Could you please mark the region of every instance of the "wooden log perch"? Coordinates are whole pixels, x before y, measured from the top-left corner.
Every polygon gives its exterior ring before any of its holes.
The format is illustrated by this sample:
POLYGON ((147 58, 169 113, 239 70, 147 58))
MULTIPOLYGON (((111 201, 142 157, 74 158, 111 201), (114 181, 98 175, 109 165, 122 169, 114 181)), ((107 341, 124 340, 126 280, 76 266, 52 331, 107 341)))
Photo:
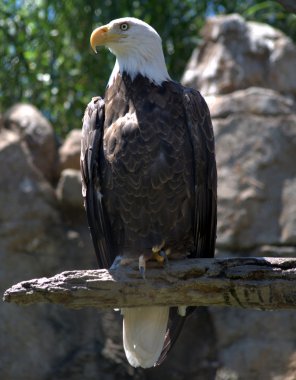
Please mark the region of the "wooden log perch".
POLYGON ((168 305, 175 306, 180 305, 203 306, 233 306, 243 308, 252 308, 265 310, 282 309, 296 309, 296 258, 224 258, 222 259, 195 259, 169 262, 168 267, 147 267, 145 281, 140 275, 135 262, 114 270, 79 270, 63 272, 50 278, 41 278, 21 282, 13 286, 4 293, 4 301, 25 305, 43 302, 60 304, 76 309, 88 307, 94 307, 102 309, 153 305, 168 305))

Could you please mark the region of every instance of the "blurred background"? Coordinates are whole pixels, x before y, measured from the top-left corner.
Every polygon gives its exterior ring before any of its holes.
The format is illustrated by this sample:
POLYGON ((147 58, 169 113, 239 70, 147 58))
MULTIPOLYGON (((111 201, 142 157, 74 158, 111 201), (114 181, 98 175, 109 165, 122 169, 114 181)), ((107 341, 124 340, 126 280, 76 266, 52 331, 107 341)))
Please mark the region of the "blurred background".
MULTIPOLYGON (((115 58, 104 48, 96 55, 90 49, 89 38, 93 29, 118 17, 131 16, 140 18, 151 24, 161 35, 167 63, 171 77, 201 91, 209 104, 215 133, 218 171, 218 216, 217 257, 256 256, 296 257, 296 14, 295 0, 261 1, 257 0, 199 1, 111 1, 2 0, 0 6, 0 292, 20 281, 43 276, 51 276, 64 270, 97 268, 82 202, 79 166, 81 122, 85 107, 93 96, 103 95, 115 58)), ((236 308, 199 308, 188 320, 179 340, 162 366, 148 370, 134 369, 127 364, 122 347, 121 318, 117 313, 89 309, 76 311, 53 305, 35 305, 24 307, 0 303, 0 377, 6 380, 79 380, 148 379, 247 380, 296 380, 296 319, 293 311, 266 312, 236 308)))
POLYGON ((79 128, 84 108, 91 97, 103 93, 114 62, 114 57, 106 50, 102 49, 96 57, 91 50, 89 44, 89 37, 93 28, 107 23, 113 19, 129 15, 140 18, 152 25, 162 37, 166 60, 172 77, 179 81, 193 49, 201 40, 199 32, 208 16, 219 14, 239 13, 248 20, 264 21, 282 30, 295 41, 296 37, 296 23, 295 16, 276 1, 252 0, 234 0, 222 1, 208 0, 160 1, 156 0, 90 1, 77 0, 73 1, 19 0, 2 0, 0 12, 0 113, 19 101, 32 103, 52 122, 56 132, 63 137, 70 129, 79 128))

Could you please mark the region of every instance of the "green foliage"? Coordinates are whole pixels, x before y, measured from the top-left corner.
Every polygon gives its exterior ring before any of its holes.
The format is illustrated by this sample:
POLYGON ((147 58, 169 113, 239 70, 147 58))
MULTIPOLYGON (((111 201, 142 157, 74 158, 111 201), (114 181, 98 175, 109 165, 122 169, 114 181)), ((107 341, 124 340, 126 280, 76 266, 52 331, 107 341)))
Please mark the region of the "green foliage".
POLYGON ((273 1, 229 0, 225 1, 187 0, 172 0, 168 1, 150 0, 103 0, 69 0, 65 1, 53 0, 2 0, 0 7, 0 112, 5 111, 9 106, 21 101, 33 103, 52 121, 57 132, 63 136, 71 129, 80 127, 84 109, 91 97, 103 93, 114 62, 114 57, 103 48, 98 55, 92 54, 89 44, 89 36, 94 28, 118 17, 131 16, 140 18, 151 24, 162 36, 166 59, 171 76, 179 80, 194 47, 199 41, 198 34, 207 14, 238 12, 250 19, 258 19, 276 26, 282 29, 296 41, 295 15, 286 13, 282 7, 273 1))

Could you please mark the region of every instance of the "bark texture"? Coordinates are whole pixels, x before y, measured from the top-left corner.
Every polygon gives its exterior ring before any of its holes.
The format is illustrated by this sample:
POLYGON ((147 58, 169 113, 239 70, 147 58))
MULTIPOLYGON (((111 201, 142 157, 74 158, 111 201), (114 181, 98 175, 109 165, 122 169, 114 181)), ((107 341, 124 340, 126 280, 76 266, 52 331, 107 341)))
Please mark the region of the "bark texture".
POLYGON ((50 278, 41 278, 21 282, 6 290, 4 297, 5 301, 24 305, 42 302, 62 304, 75 309, 90 307, 94 307, 103 309, 154 305, 231 306, 243 308, 252 308, 264 310, 287 309, 296 309, 296 259, 290 258, 228 258, 224 259, 195 259, 170 262, 166 268, 155 267, 147 268, 147 275, 145 281, 140 275, 134 262, 114 270, 85 270, 67 271, 50 278))

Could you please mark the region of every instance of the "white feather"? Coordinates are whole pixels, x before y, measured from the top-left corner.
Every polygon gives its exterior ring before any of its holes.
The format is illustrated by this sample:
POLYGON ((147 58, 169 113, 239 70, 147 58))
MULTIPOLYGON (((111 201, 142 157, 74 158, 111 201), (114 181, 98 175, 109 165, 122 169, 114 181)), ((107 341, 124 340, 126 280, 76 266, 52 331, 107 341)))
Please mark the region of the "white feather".
POLYGON ((111 85, 118 72, 127 72, 133 80, 138 74, 140 74, 146 77, 152 82, 159 85, 164 81, 171 80, 166 67, 163 51, 161 39, 158 33, 148 24, 136 18, 127 17, 112 21, 109 25, 116 29, 121 24, 125 22, 129 24, 129 30, 120 33, 124 34, 125 38, 117 42, 112 42, 106 45, 117 58, 115 65, 108 84, 111 85))
POLYGON ((123 322, 123 343, 127 359, 132 366, 146 368, 152 367, 157 361, 161 353, 163 346, 168 322, 169 312, 169 307, 155 306, 150 307, 146 307, 126 308, 122 309, 124 317, 123 322))
POLYGON ((178 306, 178 314, 183 317, 187 316, 186 315, 186 311, 187 307, 186 305, 180 305, 182 306, 178 306))

